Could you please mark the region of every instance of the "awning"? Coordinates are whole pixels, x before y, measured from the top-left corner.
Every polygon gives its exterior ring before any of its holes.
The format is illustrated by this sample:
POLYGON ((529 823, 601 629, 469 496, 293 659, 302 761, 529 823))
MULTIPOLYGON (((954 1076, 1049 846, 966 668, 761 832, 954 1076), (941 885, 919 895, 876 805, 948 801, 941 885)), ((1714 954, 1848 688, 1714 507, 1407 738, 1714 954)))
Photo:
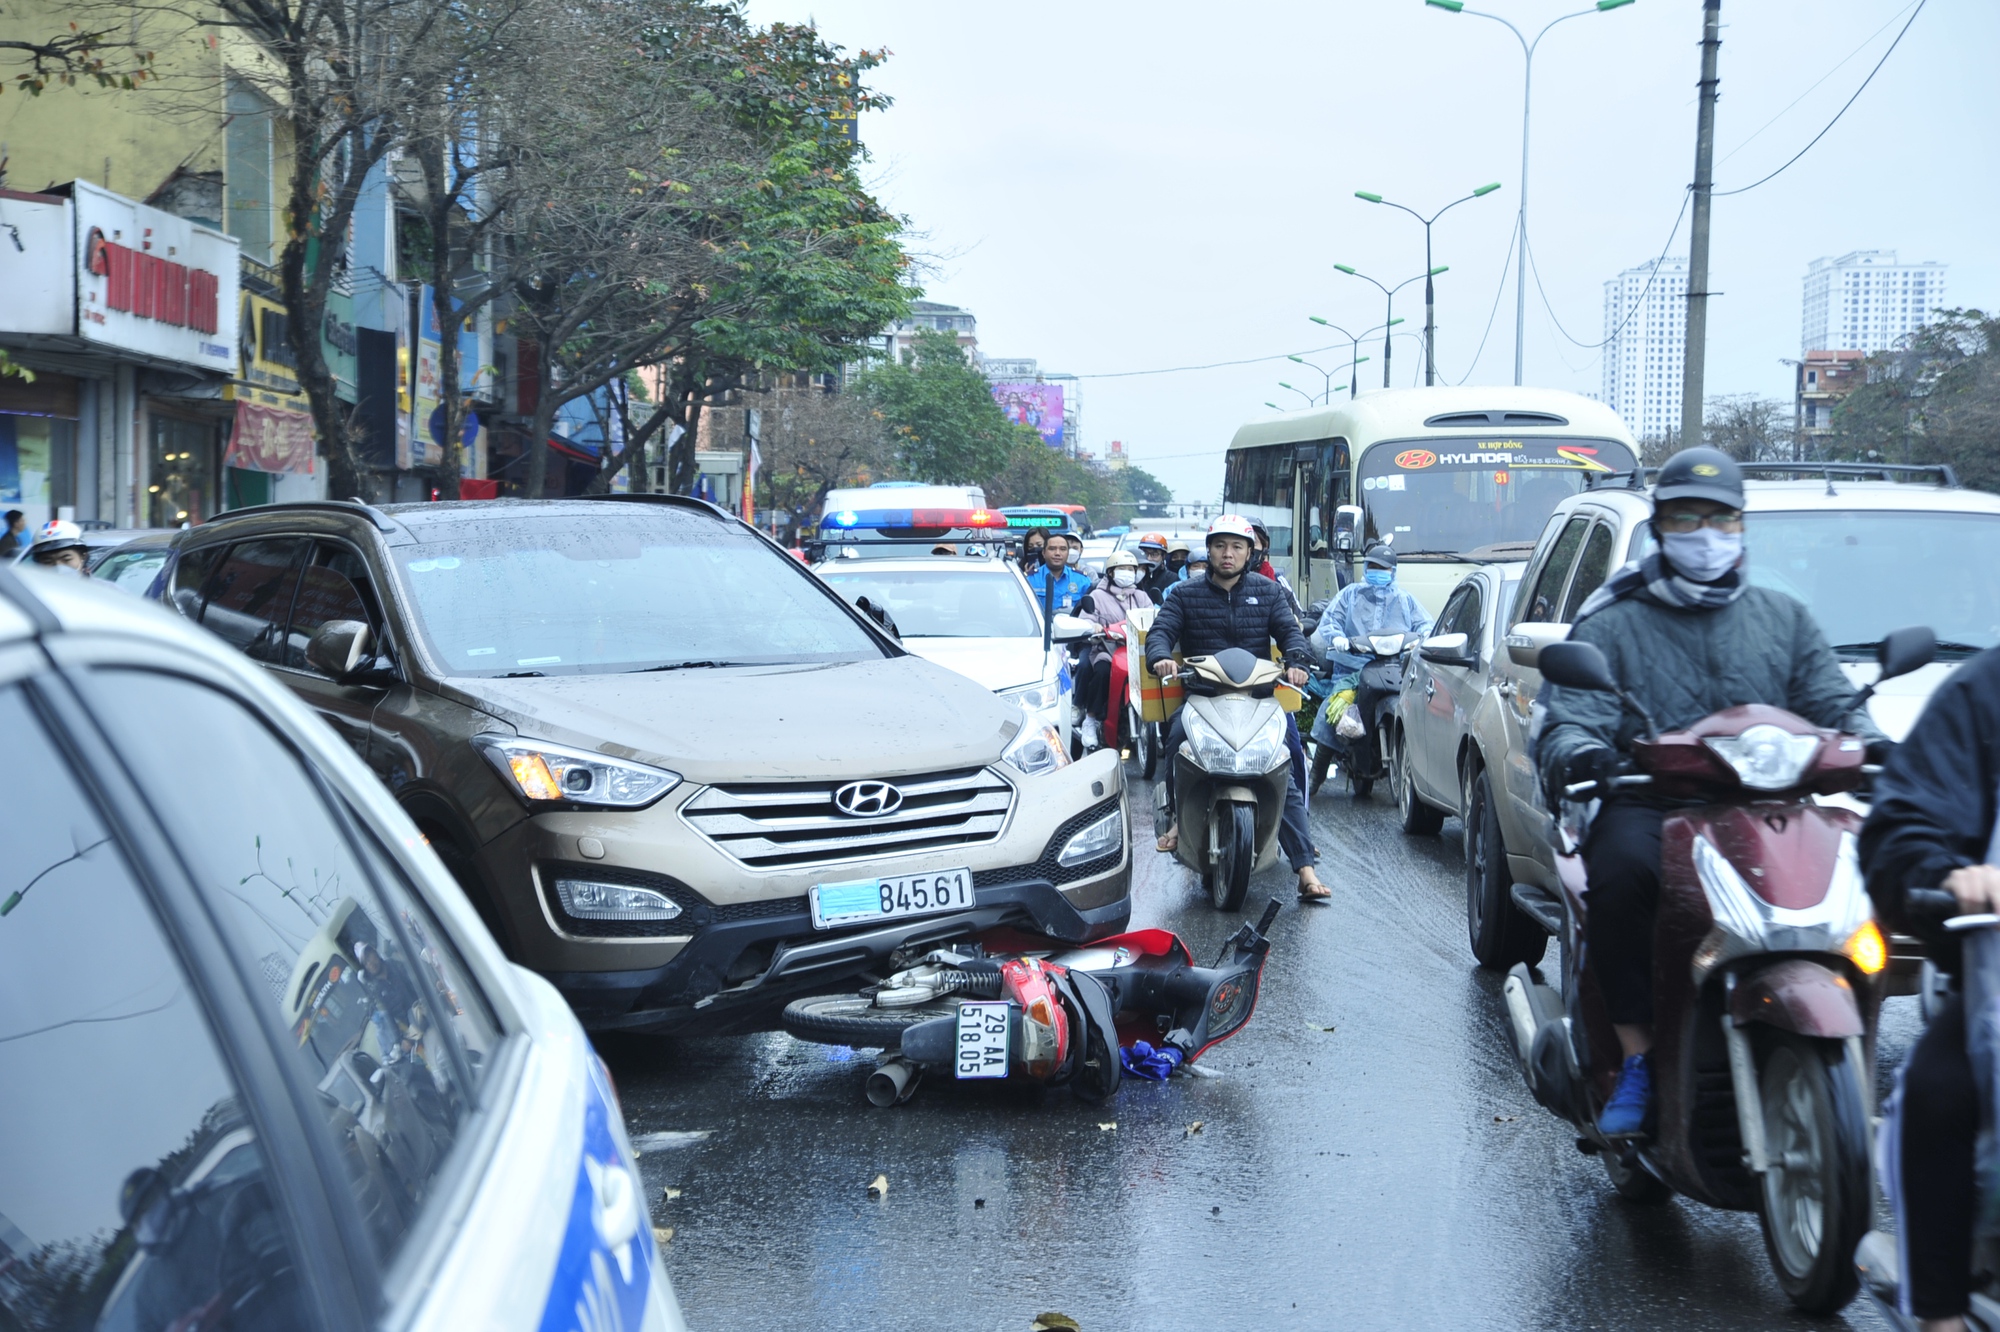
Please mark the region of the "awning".
POLYGON ((230 467, 268 473, 310 474, 314 471, 313 424, 309 414, 238 400, 235 424, 225 462, 230 467))

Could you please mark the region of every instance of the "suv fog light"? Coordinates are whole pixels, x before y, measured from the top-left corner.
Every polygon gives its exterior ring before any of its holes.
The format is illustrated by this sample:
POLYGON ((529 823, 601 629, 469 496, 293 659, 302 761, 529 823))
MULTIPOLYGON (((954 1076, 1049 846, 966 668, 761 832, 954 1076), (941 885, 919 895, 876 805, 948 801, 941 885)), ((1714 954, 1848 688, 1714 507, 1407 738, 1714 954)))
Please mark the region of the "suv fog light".
POLYGON ((1098 858, 1120 848, 1124 837, 1123 809, 1114 809, 1103 817, 1086 826, 1071 837, 1059 853, 1057 859, 1059 865, 1067 867, 1098 858))
POLYGON ((580 919, 626 921, 670 920, 683 913, 680 905, 658 891, 625 885, 578 879, 557 879, 555 885, 558 897, 566 913, 580 919))

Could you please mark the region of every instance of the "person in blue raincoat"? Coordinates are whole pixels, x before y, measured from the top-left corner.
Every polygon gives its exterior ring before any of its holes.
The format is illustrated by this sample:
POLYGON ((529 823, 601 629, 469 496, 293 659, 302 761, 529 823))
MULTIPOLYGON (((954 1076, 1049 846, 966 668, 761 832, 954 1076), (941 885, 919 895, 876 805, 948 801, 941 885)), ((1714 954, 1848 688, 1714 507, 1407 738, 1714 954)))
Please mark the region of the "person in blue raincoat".
MULTIPOLYGON (((1364 581, 1348 584, 1327 606, 1314 633, 1312 642, 1324 655, 1333 683, 1330 694, 1355 688, 1361 668, 1373 658, 1366 642, 1371 635, 1425 633, 1432 619, 1415 597, 1396 584, 1397 557, 1389 545, 1377 542, 1366 551, 1364 581)), ((1313 732, 1316 740, 1331 741, 1331 730, 1323 716, 1314 720, 1313 732)))

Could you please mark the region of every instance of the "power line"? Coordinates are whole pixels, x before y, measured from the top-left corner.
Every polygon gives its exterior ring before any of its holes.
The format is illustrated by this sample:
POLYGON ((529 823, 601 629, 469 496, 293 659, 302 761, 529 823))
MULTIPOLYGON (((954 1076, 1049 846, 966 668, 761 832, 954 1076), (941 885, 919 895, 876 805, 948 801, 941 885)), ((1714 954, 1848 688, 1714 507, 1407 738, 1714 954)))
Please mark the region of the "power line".
POLYGON ((1564 339, 1582 348, 1592 350, 1603 348, 1620 335, 1644 302, 1670 249, 1693 196, 1692 186, 1684 192, 1682 205, 1667 239, 1649 275, 1647 283, 1620 324, 1605 338, 1597 342, 1584 342, 1569 334, 1562 326, 1554 311, 1541 281, 1531 245, 1527 243, 1524 229, 1523 240, 1530 270, 1534 276, 1537 290, 1553 324, 1564 339))
POLYGON ((1795 155, 1766 176, 1746 186, 1726 191, 1711 191, 1711 197, 1723 197, 1748 192, 1775 178, 1803 157, 1834 127, 1869 85, 1912 26, 1928 0, 1920 0, 1916 8, 1883 55, 1854 93, 1829 122, 1795 155))
POLYGON ((1501 265, 1501 274, 1493 305, 1489 314, 1489 319, 1479 345, 1465 375, 1454 383, 1461 387, 1475 370, 1489 338, 1497 314, 1497 310, 1507 282, 1507 266, 1513 257, 1515 247, 1519 238, 1519 227, 1510 230, 1510 245, 1501 265))
MULTIPOLYGON (((1774 125, 1815 90, 1836 74, 1909 10, 1910 4, 1906 4, 1885 22, 1790 103, 1722 157, 1718 162, 1725 162, 1742 150, 1774 125)), ((1912 4, 1921 4, 1924 0, 1911 0, 1912 4)))
POLYGON ((1305 349, 1301 351, 1205 364, 1130 371, 1077 374, 1069 377, 1077 379, 1102 379, 1147 376, 1225 368, 1285 359, 1293 355, 1309 355, 1339 349, 1339 343, 1327 346, 1305 349))

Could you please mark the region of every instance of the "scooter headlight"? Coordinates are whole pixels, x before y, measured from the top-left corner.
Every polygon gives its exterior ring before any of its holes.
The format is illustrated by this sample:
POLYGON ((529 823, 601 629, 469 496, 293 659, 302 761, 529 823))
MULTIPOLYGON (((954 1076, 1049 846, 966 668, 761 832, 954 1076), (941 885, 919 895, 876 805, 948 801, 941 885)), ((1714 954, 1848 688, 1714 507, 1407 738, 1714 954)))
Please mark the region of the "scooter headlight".
POLYGON ((1369 642, 1376 655, 1389 656, 1397 654, 1403 645, 1404 635, 1400 634, 1370 635, 1369 642))
POLYGON ((1784 790, 1797 785, 1819 749, 1821 738, 1814 735, 1795 735, 1773 724, 1761 724, 1748 728, 1738 736, 1708 738, 1703 743, 1734 770, 1743 786, 1757 790, 1784 790))
POLYGON ((1209 773, 1238 776, 1262 776, 1289 759, 1284 713, 1278 712, 1268 719, 1241 749, 1234 747, 1198 713, 1187 709, 1185 727, 1189 748, 1196 763, 1209 773))

